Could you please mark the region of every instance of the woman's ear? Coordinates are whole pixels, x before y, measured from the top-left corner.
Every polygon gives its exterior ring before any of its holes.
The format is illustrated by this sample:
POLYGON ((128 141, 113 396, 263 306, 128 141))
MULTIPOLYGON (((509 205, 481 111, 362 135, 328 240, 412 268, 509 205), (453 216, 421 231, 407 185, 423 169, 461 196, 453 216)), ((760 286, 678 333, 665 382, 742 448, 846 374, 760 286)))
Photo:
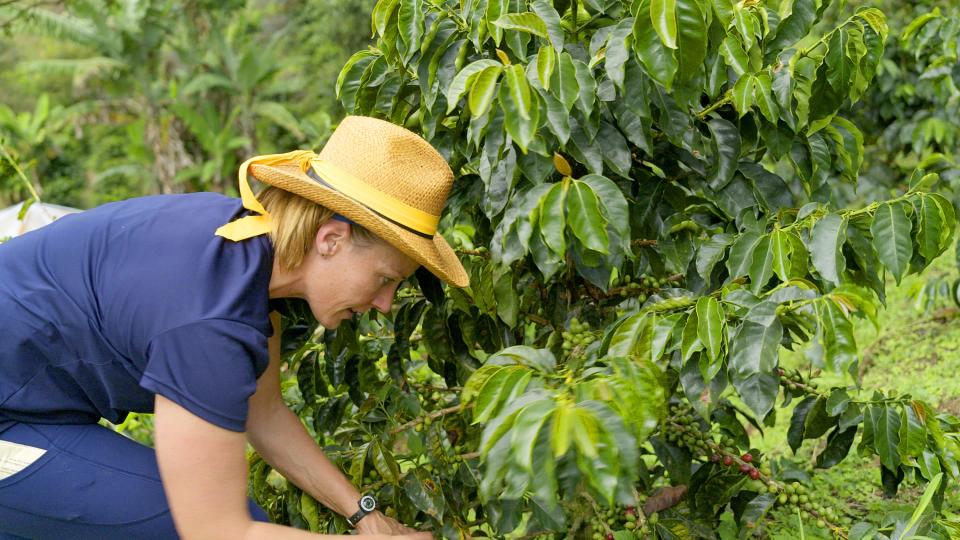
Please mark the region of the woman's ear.
POLYGON ((330 219, 319 228, 315 240, 315 248, 322 257, 326 257, 334 255, 344 244, 350 237, 350 225, 344 222, 334 219, 330 219))

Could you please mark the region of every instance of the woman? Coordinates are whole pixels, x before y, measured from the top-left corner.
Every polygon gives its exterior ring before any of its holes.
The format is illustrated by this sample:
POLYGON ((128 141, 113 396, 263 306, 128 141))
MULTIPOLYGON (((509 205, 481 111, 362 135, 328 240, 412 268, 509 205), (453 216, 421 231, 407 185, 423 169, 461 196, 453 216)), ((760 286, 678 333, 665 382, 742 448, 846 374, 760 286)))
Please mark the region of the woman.
POLYGON ((278 317, 267 309, 270 298, 304 298, 323 327, 336 328, 343 320, 371 309, 388 312, 398 285, 421 266, 455 287, 468 284, 464 269, 436 229, 453 177, 447 163, 428 143, 403 128, 372 118, 346 118, 318 156, 305 152, 252 158, 240 170, 241 201, 209 193, 148 197, 111 204, 74 215, 0 246, 0 538, 100 538, 297 539, 315 535, 267 523, 265 513, 246 498, 246 442, 300 488, 349 520, 361 535, 429 539, 383 515, 330 463, 280 397, 278 317), (128 411, 155 411, 155 452, 96 424, 100 418, 120 423, 128 411), (268 185, 257 200, 247 182, 247 172, 268 185))

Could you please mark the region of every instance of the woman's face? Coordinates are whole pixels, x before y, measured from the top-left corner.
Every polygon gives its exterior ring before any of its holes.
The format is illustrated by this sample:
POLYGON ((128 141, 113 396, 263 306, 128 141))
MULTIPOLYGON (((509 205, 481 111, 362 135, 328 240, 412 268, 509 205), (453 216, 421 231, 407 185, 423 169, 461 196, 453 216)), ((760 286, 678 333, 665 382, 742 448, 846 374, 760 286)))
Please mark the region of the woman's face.
POLYGON ((385 313, 390 311, 395 293, 400 283, 415 272, 419 264, 392 246, 384 242, 358 244, 349 225, 340 221, 332 220, 320 228, 313 249, 304 262, 302 278, 303 297, 307 300, 314 315, 325 328, 336 328, 343 320, 372 309, 385 313))

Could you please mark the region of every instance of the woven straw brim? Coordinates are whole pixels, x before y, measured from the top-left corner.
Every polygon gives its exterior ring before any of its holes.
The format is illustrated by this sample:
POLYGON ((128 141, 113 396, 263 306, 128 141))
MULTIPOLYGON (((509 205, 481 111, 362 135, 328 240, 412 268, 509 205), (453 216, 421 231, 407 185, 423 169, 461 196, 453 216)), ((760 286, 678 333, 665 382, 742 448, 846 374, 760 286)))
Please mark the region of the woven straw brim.
POLYGON ((442 280, 456 287, 466 287, 469 283, 469 277, 455 253, 439 232, 429 239, 407 231, 385 220, 363 205, 337 191, 317 183, 311 179, 296 165, 279 165, 275 166, 251 164, 250 173, 260 181, 308 199, 350 219, 393 246, 423 266, 442 280))

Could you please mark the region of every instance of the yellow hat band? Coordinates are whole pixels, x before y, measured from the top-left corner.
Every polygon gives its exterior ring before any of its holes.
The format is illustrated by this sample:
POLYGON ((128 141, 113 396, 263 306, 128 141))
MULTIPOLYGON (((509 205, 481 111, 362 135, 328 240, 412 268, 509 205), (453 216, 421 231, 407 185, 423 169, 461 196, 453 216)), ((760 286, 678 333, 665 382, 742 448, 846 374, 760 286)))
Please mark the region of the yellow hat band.
POLYGON ((411 206, 396 198, 358 179, 330 162, 315 159, 310 162, 311 169, 306 172, 312 179, 345 195, 391 222, 421 236, 432 238, 436 233, 440 217, 411 206))
POLYGON ((313 151, 301 150, 286 153, 258 156, 249 159, 242 164, 239 170, 239 189, 243 206, 258 215, 246 216, 217 228, 215 234, 236 242, 270 232, 271 228, 269 214, 255 196, 248 182, 248 170, 251 164, 273 166, 287 164, 295 164, 311 179, 352 199, 390 222, 424 238, 431 239, 437 231, 439 216, 425 212, 371 186, 331 163, 320 160, 313 151))

